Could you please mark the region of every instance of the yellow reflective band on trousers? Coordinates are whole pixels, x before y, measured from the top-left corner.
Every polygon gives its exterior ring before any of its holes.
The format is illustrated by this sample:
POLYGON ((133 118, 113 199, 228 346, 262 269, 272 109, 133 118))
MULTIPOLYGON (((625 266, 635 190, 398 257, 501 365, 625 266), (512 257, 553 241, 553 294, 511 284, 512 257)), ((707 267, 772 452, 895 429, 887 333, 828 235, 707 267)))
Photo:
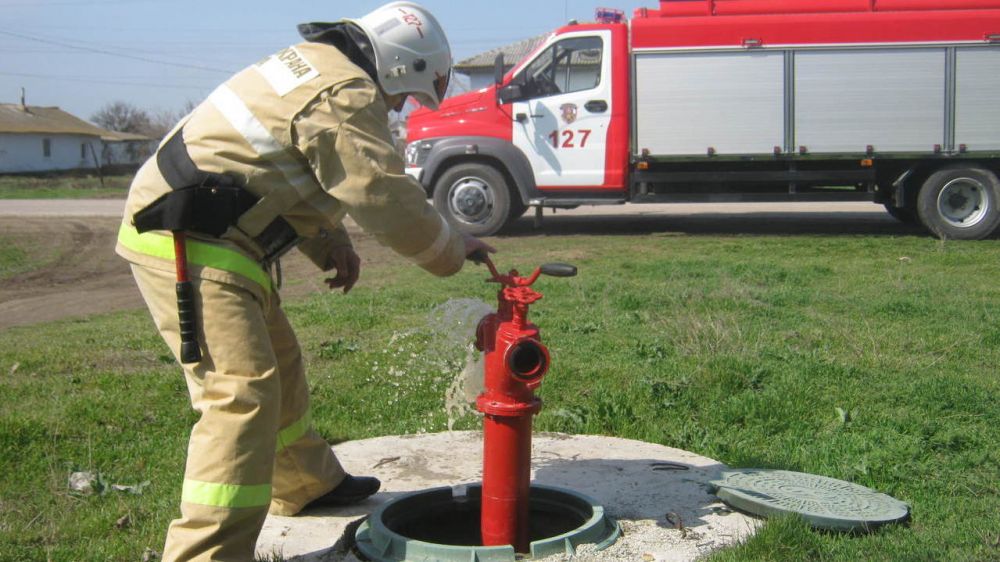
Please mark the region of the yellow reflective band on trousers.
POLYGON ((246 508, 268 506, 271 500, 271 484, 251 485, 220 484, 184 479, 182 494, 182 502, 225 508, 246 508))
MULTIPOLYGON (((219 269, 241 275, 260 285, 268 293, 271 289, 271 279, 259 263, 240 253, 225 247, 188 239, 187 244, 187 257, 189 263, 219 269)), ((123 223, 119 232, 118 240, 124 247, 139 253, 173 261, 175 257, 172 237, 149 232, 140 234, 135 228, 123 223)))
POLYGON ((302 418, 285 428, 279 431, 277 438, 276 452, 280 452, 290 445, 304 436, 309 429, 311 424, 311 416, 308 410, 302 418))

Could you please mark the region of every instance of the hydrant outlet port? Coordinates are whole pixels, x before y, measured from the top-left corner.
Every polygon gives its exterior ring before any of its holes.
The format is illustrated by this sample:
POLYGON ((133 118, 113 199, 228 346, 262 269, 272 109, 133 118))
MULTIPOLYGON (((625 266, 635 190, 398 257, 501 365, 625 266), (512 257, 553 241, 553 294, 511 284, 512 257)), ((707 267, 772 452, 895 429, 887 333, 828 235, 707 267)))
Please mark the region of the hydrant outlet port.
POLYGON ((549 355, 546 347, 536 340, 530 339, 523 339, 510 348, 507 357, 507 365, 513 375, 523 381, 530 382, 539 379, 547 372, 549 364, 549 355))

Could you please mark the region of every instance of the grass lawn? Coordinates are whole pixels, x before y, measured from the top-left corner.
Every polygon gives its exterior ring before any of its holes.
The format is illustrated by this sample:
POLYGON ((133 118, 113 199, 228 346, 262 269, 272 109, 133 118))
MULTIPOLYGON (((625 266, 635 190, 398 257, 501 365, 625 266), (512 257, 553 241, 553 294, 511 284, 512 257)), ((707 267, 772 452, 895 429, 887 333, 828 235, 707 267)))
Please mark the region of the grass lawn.
POLYGON ((0 280, 11 278, 20 273, 34 269, 52 260, 52 254, 37 246, 37 240, 31 240, 24 236, 10 235, 0 235, 0 280))
POLYGON ((0 279, 8 278, 23 270, 28 267, 30 262, 27 252, 22 248, 14 245, 13 241, 5 237, 0 237, 0 279))
MULTIPOLYGON (((796 519, 774 520, 745 545, 717 554, 716 560, 1000 560, 1000 379, 1000 246, 996 241, 943 243, 929 238, 652 236, 551 236, 499 241, 501 265, 528 267, 543 261, 568 261, 581 268, 574 279, 543 278, 536 286, 546 295, 532 313, 552 351, 553 366, 540 392, 547 405, 536 421, 536 430, 615 435, 687 449, 737 467, 771 467, 810 472, 860 483, 912 504, 912 522, 863 536, 814 532, 796 519)), ((0 560, 138 560, 147 546, 160 551, 167 522, 176 514, 188 428, 196 417, 189 409, 185 385, 144 310, 6 331, 0 343, 0 560), (149 484, 140 495, 118 492, 82 497, 68 493, 67 478, 72 470, 99 471, 108 484, 149 484)), ((370 267, 351 295, 323 294, 285 304, 303 345, 312 379, 314 424, 331 441, 446 429, 443 392, 463 363, 460 345, 441 346, 428 314, 450 298, 493 299, 480 267, 441 281, 401 262, 370 267)), ((459 430, 478 426, 471 414, 458 421, 459 430)))
POLYGON ((104 187, 97 176, 60 176, 42 177, 20 176, 0 176, 0 199, 66 199, 89 198, 124 198, 132 180, 133 174, 104 176, 104 187))

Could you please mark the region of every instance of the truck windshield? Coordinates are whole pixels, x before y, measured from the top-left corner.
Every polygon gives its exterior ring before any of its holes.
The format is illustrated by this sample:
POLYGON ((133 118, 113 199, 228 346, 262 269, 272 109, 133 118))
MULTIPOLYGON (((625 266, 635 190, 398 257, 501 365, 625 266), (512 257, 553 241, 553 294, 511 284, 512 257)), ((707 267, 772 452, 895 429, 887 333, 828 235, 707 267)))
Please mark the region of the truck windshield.
POLYGON ((603 40, 599 37, 579 37, 561 40, 542 51, 523 71, 515 82, 522 84, 529 99, 592 89, 600 85, 603 53, 603 40))

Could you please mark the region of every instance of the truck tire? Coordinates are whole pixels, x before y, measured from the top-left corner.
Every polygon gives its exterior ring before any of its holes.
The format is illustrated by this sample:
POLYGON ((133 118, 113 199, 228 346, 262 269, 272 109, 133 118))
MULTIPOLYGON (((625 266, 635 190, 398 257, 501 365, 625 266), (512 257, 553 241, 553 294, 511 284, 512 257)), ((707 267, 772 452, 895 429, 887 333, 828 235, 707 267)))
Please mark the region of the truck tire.
POLYGON ((476 163, 457 164, 447 169, 436 181, 433 196, 434 206, 442 215, 461 230, 474 236, 487 236, 497 233, 512 217, 512 194, 504 175, 495 168, 489 165, 476 163))
POLYGON ((1000 182, 991 171, 976 167, 948 167, 931 174, 921 187, 917 200, 918 215, 925 227, 942 239, 975 240, 983 239, 993 233, 1000 221, 1000 182))
POLYGON ((514 193, 511 198, 511 206, 508 217, 507 225, 523 216, 527 211, 529 207, 522 202, 519 194, 514 193))

